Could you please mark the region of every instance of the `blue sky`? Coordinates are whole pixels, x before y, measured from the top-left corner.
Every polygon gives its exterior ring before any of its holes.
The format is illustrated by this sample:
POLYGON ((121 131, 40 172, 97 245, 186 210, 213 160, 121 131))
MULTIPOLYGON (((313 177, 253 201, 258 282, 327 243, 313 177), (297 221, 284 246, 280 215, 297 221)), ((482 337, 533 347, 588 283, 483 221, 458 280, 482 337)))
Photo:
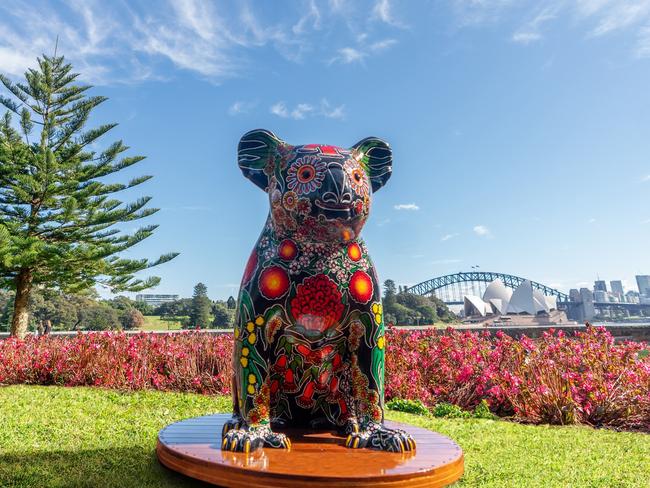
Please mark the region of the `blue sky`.
POLYGON ((405 285, 479 265, 481 269, 516 274, 566 290, 602 279, 623 279, 631 288, 637 273, 650 274, 650 89, 650 0, 610 0, 544 1, 486 0, 392 1, 202 2, 191 0, 160 2, 4 2, 0 3, 0 72, 17 78, 41 52, 51 53, 58 34, 60 50, 107 101, 97 112, 94 122, 117 121, 121 124, 105 142, 120 138, 148 159, 121 178, 147 173, 156 177, 124 198, 148 194, 161 212, 147 220, 161 224, 157 234, 130 252, 132 257, 151 256, 174 250, 182 255, 155 271, 164 279, 156 292, 189 295, 195 282, 206 282, 212 299, 236 294, 244 264, 267 216, 266 196, 241 175, 235 161, 236 144, 243 133, 257 127, 268 128, 290 143, 327 143, 346 147, 371 134, 386 139, 394 150, 394 174, 387 186, 377 193, 364 235, 382 279, 391 278, 405 285))

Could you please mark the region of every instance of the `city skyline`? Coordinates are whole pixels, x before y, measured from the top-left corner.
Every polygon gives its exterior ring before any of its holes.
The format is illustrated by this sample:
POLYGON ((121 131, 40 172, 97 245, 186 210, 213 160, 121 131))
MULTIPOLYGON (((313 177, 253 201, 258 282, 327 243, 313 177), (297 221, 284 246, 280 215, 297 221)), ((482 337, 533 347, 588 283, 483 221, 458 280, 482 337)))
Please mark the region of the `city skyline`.
POLYGON ((650 66, 650 8, 628 15, 629 2, 482 2, 444 1, 419 4, 384 0, 373 2, 309 1, 286 3, 281 12, 266 4, 183 1, 162 3, 154 12, 143 2, 12 2, 0 5, 0 72, 17 80, 41 52, 52 53, 58 35, 58 52, 70 58, 83 81, 97 85, 90 93, 109 97, 91 123, 120 122, 104 144, 120 138, 136 153, 148 156, 138 169, 125 170, 119 182, 144 173, 156 176, 138 189, 123 192, 127 201, 146 193, 161 210, 144 223, 161 224, 155 235, 129 252, 128 257, 152 257, 171 250, 182 255, 154 271, 163 282, 146 293, 190 295, 194 284, 204 281, 212 298, 236 296, 243 268, 267 214, 267 197, 242 177, 234 158, 238 139, 247 131, 262 126, 292 144, 316 142, 348 147, 371 134, 389 141, 394 153, 394 176, 377 195, 364 235, 381 278, 408 285, 480 265, 482 269, 521 276, 567 292, 572 288, 591 287, 596 279, 621 280, 628 291, 635 285, 635 275, 650 274, 646 243, 650 240, 650 140, 646 130, 650 95, 646 87, 650 66))

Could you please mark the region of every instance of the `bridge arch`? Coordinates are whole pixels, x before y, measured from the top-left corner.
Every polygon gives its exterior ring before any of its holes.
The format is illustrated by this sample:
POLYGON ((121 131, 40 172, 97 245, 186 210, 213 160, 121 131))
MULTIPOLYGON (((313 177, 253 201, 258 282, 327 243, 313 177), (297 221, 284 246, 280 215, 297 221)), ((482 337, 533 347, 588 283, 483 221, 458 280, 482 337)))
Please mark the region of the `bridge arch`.
MULTIPOLYGON (((484 282, 489 283, 499 278, 506 286, 514 289, 527 279, 520 277, 503 273, 487 272, 482 271, 480 272, 461 272, 438 277, 422 282, 407 288, 408 292, 420 295, 424 295, 432 293, 436 290, 456 283, 473 282, 484 282)), ((532 287, 539 290, 547 296, 556 296, 558 302, 569 302, 568 295, 558 290, 537 282, 531 281, 532 287)))

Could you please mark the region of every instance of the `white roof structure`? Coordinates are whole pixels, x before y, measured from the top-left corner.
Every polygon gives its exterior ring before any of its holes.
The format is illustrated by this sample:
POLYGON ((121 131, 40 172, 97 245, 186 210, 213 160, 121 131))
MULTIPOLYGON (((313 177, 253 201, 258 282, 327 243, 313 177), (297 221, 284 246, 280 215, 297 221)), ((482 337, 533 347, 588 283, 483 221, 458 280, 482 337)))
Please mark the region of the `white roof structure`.
POLYGON ((464 310, 465 316, 472 316, 479 315, 483 317, 492 313, 492 310, 489 304, 485 302, 479 297, 470 295, 466 295, 464 298, 464 310))
POLYGON ((529 280, 525 280, 514 291, 510 302, 508 306, 507 313, 511 313, 516 314, 525 313, 533 315, 537 313, 539 306, 535 301, 531 282, 529 280))
POLYGON ((483 298, 484 301, 490 303, 494 308, 496 313, 505 314, 509 303, 513 294, 512 290, 506 287, 500 279, 496 279, 489 284, 485 291, 483 298))
POLYGON ((546 296, 539 290, 533 288, 529 280, 524 281, 513 291, 505 286, 498 278, 489 284, 482 298, 470 295, 464 296, 464 308, 465 316, 478 315, 484 317, 488 315, 522 314, 535 315, 539 313, 547 313, 557 309, 557 296, 546 296))

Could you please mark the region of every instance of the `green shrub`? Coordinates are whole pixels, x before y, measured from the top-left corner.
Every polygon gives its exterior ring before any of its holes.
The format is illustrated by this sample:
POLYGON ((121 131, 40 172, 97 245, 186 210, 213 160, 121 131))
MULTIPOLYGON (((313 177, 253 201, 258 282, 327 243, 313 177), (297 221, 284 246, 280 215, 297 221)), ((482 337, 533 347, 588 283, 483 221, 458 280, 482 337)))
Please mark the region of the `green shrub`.
POLYGON ((498 417, 491 412, 488 403, 484 398, 476 407, 473 414, 473 418, 492 419, 497 419, 498 417))
POLYGON ((424 415, 429 415, 427 407, 419 400, 393 399, 388 401, 386 405, 389 409, 402 412, 409 413, 424 415))
POLYGON ((438 403, 432 408, 432 413, 434 417, 445 418, 469 418, 472 416, 471 413, 463 410, 458 406, 453 404, 447 403, 438 403))

